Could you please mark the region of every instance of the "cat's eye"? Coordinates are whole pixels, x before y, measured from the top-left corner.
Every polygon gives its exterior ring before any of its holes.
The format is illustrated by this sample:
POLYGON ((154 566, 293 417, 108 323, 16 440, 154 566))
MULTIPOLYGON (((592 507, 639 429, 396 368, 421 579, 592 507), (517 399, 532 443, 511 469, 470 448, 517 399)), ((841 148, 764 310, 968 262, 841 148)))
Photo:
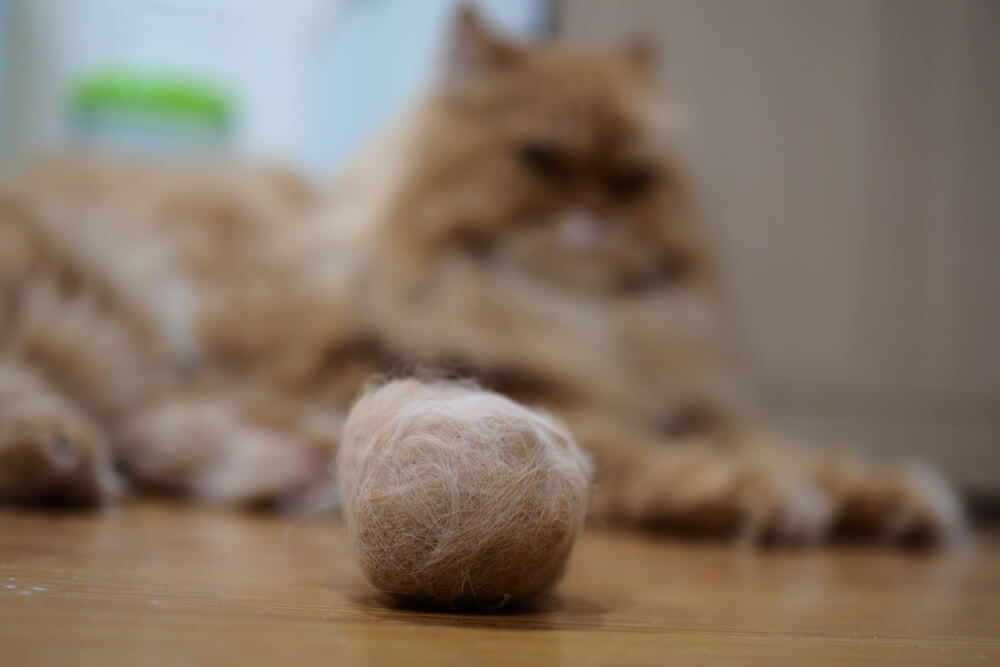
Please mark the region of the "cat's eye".
POLYGON ((565 160, 558 148, 549 144, 537 142, 528 142, 519 146, 517 153, 520 163, 536 174, 547 177, 554 177, 559 175, 565 170, 565 160))
POLYGON ((611 176, 608 186, 612 194, 621 199, 631 199, 643 195, 652 188, 657 179, 657 173, 654 167, 644 164, 634 164, 619 169, 611 176))

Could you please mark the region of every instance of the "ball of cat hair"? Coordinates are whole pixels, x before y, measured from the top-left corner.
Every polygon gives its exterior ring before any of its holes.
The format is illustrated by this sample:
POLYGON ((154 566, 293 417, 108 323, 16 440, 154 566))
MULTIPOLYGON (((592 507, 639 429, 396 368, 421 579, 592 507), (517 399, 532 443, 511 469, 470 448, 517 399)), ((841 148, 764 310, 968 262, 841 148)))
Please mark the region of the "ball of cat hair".
POLYGON ((353 407, 347 419, 338 460, 338 472, 344 514, 362 571, 378 590, 418 603, 460 609, 488 609, 530 600, 558 583, 585 518, 591 463, 564 427, 550 418, 497 394, 458 384, 397 380, 368 392, 353 407))

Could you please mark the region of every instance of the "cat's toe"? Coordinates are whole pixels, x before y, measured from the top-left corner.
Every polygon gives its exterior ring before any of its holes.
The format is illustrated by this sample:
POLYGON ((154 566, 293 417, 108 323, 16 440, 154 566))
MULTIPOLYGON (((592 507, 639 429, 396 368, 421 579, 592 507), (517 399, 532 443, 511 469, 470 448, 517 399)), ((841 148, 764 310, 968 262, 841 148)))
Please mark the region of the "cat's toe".
POLYGON ((884 524, 884 536, 892 541, 918 545, 927 543, 949 545, 960 543, 967 537, 967 528, 963 507, 955 491, 936 471, 927 466, 913 463, 905 466, 899 472, 898 487, 899 500, 895 509, 886 516, 884 524))
POLYGON ((736 534, 737 540, 744 543, 806 544, 816 542, 824 538, 828 532, 833 514, 833 505, 822 490, 804 478, 791 474, 761 469, 749 468, 735 488, 733 500, 740 518, 736 534))
POLYGON ((837 523, 839 531, 850 536, 874 539, 891 543, 916 546, 933 545, 953 545, 964 541, 968 533, 963 507, 955 491, 934 469, 921 464, 912 463, 901 467, 871 475, 840 492, 837 523))

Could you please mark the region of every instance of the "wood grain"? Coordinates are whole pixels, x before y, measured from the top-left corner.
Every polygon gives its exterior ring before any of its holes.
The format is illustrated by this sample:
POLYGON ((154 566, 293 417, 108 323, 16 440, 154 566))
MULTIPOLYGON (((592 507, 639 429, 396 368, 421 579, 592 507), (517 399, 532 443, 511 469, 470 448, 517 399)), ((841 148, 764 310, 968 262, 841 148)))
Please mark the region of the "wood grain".
POLYGON ((372 591, 356 571, 340 523, 328 518, 292 519, 172 505, 135 502, 94 515, 0 511, 0 664, 20 667, 38 665, 437 665, 732 664, 1000 664, 1000 539, 987 535, 968 551, 946 554, 905 554, 851 546, 817 550, 756 552, 712 544, 683 542, 590 530, 580 543, 559 593, 532 611, 466 616, 394 608, 372 591))

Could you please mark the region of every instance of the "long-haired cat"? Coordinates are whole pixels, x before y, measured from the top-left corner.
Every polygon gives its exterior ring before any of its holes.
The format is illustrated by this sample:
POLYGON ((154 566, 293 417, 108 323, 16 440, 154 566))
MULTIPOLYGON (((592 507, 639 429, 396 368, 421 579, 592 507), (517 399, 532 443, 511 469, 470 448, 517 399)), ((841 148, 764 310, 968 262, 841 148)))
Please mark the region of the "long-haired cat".
POLYGON ((112 160, 56 161, 10 175, 0 189, 0 498, 92 502, 116 495, 120 472, 134 483, 224 501, 289 500, 315 502, 327 486, 341 418, 369 375, 420 370, 463 376, 559 415, 596 461, 591 512, 596 521, 788 541, 812 540, 840 531, 887 539, 950 539, 962 533, 963 517, 953 491, 930 470, 913 466, 879 467, 851 458, 803 449, 758 426, 744 406, 713 265, 647 49, 636 45, 611 54, 514 43, 491 33, 467 10, 455 22, 442 75, 427 98, 378 142, 327 192, 314 192, 280 171, 229 166, 161 167, 112 160))

